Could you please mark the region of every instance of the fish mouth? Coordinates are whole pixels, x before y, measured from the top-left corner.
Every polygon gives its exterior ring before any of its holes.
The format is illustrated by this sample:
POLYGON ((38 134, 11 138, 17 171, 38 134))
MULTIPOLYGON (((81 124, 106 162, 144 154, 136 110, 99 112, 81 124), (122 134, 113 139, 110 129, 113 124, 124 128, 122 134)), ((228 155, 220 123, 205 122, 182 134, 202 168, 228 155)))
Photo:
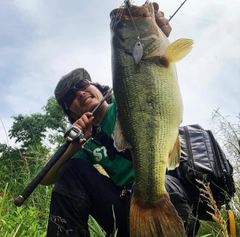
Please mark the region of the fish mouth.
POLYGON ((165 51, 167 45, 169 44, 167 38, 159 28, 156 22, 155 17, 155 12, 159 8, 157 3, 145 3, 144 5, 140 6, 131 5, 126 3, 124 6, 113 10, 110 14, 111 21, 110 26, 112 37, 112 44, 115 51, 129 55, 133 56, 136 64, 139 64, 139 60, 143 59, 143 60, 153 56, 159 55, 163 55, 165 51))
POLYGON ((110 16, 111 21, 121 21, 119 20, 126 22, 128 21, 132 21, 140 19, 154 16, 154 8, 152 3, 148 3, 146 2, 145 4, 141 6, 137 6, 129 4, 125 4, 125 6, 118 8, 115 9, 111 11, 110 16))

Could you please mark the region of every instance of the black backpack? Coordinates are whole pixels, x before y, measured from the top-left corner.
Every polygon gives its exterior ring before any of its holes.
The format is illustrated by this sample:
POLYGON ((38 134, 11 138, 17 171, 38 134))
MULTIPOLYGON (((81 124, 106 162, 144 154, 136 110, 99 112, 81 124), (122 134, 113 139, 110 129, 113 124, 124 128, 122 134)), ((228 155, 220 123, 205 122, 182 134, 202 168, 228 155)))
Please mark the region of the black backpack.
POLYGON ((180 127, 179 131, 181 142, 181 152, 180 165, 173 172, 174 176, 179 179, 188 191, 194 204, 194 210, 200 220, 212 220, 212 217, 206 211, 212 212, 208 205, 208 200, 201 195, 199 189, 203 186, 195 180, 199 180, 205 183, 210 183, 210 187, 214 198, 219 209, 224 205, 228 207, 232 197, 236 191, 233 178, 233 169, 221 148, 210 130, 205 130, 198 125, 189 125, 187 126, 180 127))

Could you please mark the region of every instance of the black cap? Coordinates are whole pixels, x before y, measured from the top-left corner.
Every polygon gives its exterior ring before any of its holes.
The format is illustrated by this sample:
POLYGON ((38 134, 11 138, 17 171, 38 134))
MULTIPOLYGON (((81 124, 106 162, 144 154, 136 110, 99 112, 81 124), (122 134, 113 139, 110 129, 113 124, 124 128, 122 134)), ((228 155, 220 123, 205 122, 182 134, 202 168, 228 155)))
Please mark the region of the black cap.
POLYGON ((54 92, 56 99, 60 105, 61 105, 63 101, 62 100, 67 93, 68 93, 71 88, 73 88, 76 83, 77 82, 83 79, 87 79, 91 82, 91 78, 88 72, 83 68, 77 68, 62 77, 59 81, 56 87, 54 92))

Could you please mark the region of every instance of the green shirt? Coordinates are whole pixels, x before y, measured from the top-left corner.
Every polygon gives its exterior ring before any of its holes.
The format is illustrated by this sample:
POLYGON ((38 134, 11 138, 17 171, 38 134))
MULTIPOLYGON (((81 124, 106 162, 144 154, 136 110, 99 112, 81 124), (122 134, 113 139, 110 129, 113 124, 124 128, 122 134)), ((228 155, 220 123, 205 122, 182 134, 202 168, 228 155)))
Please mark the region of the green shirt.
MULTIPOLYGON (((123 186, 134 182, 134 173, 133 166, 132 162, 123 157, 119 154, 116 154, 114 159, 112 162, 107 155, 106 149, 104 146, 100 147, 96 145, 91 139, 89 142, 84 145, 84 147, 92 151, 92 155, 87 154, 84 150, 79 150, 72 158, 79 158, 87 160, 93 164, 99 164, 103 167, 115 184, 119 186, 123 186)), ((116 121, 116 105, 115 100, 109 105, 108 110, 102 121, 97 129, 100 129, 109 136, 113 138, 115 125, 116 121)))

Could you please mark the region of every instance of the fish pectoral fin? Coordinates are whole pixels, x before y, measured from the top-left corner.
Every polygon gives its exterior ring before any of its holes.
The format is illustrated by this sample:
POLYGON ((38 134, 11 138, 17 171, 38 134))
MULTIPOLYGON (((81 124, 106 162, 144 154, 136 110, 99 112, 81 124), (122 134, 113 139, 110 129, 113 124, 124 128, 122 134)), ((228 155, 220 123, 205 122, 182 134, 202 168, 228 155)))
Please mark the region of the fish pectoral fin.
POLYGON ((162 56, 168 63, 169 64, 174 63, 179 61, 183 58, 191 51, 193 43, 194 43, 192 39, 188 39, 182 38, 175 41, 168 46, 163 56, 162 56))
POLYGON ((146 59, 147 60, 157 64, 158 66, 162 66, 167 67, 172 63, 174 63, 179 61, 183 58, 190 52, 192 48, 193 40, 189 39, 179 39, 175 41, 168 46, 165 52, 162 56, 153 56, 146 59))
POLYGON ((114 136, 114 146, 118 152, 121 152, 126 150, 127 149, 131 149, 131 147, 130 143, 127 142, 124 137, 122 131, 121 126, 119 122, 118 117, 115 125, 114 136))
POLYGON ((180 139, 180 138, 178 135, 172 151, 170 153, 168 159, 168 170, 172 170, 176 168, 179 164, 181 152, 180 139))

